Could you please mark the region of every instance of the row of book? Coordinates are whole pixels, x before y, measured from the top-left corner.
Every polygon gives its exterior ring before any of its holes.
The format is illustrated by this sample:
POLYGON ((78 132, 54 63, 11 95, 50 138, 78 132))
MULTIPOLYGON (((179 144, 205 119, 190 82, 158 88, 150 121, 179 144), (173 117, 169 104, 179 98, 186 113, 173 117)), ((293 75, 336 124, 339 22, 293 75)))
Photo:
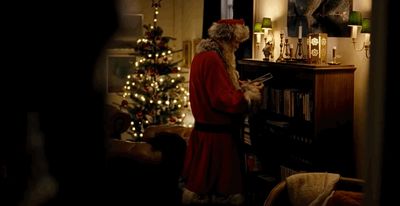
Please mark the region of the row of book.
POLYGON ((275 88, 268 86, 264 89, 263 100, 260 108, 274 113, 283 115, 289 117, 293 117, 309 121, 313 120, 312 119, 313 104, 311 90, 307 90, 295 88, 275 88))

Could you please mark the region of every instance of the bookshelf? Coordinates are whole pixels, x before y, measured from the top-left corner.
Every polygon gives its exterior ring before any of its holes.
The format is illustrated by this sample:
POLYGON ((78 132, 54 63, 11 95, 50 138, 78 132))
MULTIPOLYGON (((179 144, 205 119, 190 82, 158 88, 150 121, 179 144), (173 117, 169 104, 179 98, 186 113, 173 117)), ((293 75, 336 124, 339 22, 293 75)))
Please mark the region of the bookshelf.
POLYGON ((263 101, 258 110, 250 114, 244 125, 245 152, 251 155, 251 165, 259 161, 254 170, 247 170, 248 174, 266 175, 280 180, 294 173, 304 171, 325 171, 339 173, 344 176, 355 176, 355 170, 353 141, 354 79, 354 72, 356 68, 352 65, 336 65, 268 62, 260 60, 248 59, 238 60, 237 68, 242 80, 255 78, 265 73, 271 72, 274 78, 264 83, 263 101))

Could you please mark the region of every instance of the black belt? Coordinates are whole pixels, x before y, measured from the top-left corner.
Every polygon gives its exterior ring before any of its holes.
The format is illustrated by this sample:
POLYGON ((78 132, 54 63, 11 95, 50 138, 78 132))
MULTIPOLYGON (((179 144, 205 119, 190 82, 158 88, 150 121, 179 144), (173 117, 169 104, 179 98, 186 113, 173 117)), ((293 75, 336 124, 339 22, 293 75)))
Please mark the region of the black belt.
POLYGON ((231 134, 237 131, 238 127, 231 124, 212 124, 195 122, 194 127, 195 130, 204 132, 223 133, 229 133, 231 134))

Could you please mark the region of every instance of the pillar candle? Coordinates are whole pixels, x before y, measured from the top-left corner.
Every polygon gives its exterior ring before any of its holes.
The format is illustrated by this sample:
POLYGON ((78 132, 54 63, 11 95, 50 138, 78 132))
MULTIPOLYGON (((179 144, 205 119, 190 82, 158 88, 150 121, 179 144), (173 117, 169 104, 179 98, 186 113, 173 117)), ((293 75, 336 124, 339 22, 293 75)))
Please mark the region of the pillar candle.
POLYGON ((336 47, 335 45, 332 49, 332 56, 334 60, 336 56, 336 47))
POLYGON ((301 39, 302 37, 302 26, 299 26, 298 34, 298 38, 301 39))

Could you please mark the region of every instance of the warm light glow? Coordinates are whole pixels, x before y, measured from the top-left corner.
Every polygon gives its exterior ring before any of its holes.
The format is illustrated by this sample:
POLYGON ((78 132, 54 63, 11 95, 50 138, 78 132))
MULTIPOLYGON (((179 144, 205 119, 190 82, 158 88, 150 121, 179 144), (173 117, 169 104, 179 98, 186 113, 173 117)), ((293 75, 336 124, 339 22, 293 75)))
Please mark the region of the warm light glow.
POLYGON ((350 14, 349 19, 349 26, 352 28, 351 33, 351 37, 354 49, 357 51, 363 51, 364 49, 366 57, 369 58, 370 55, 369 52, 371 42, 370 41, 370 31, 371 33, 370 24, 370 19, 368 18, 363 18, 361 17, 361 13, 355 11, 350 14), (358 33, 359 29, 357 28, 361 28, 361 32, 364 36, 364 40, 360 49, 359 50, 357 45, 356 47, 356 40, 358 33))
POLYGON ((358 30, 358 26, 350 26, 351 28, 351 37, 352 39, 356 39, 357 38, 358 30))
POLYGON ((365 45, 369 46, 370 44, 370 33, 364 33, 365 40, 364 38, 365 45))
POLYGON ((256 33, 256 42, 257 44, 261 43, 261 34, 263 33, 256 33))

